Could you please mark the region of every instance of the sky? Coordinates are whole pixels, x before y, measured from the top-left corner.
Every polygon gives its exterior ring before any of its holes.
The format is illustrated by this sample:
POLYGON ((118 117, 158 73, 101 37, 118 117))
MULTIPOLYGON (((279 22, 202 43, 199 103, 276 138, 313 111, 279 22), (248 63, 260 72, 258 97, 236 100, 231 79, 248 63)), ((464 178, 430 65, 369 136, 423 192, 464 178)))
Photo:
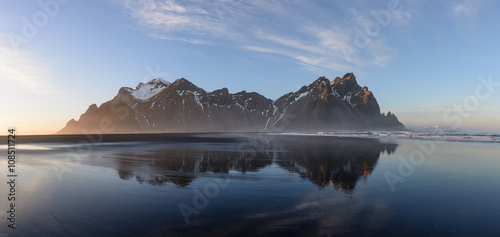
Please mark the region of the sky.
POLYGON ((459 127, 466 131, 500 132, 500 63, 498 59, 500 36, 500 2, 479 0, 445 1, 402 1, 394 0, 374 1, 216 0, 157 1, 153 0, 62 0, 16 1, 0 0, 0 83, 1 87, 0 122, 1 134, 6 134, 8 128, 16 128, 19 134, 53 134, 73 118, 77 119, 92 103, 99 105, 113 98, 121 87, 135 87, 140 83, 159 77, 171 82, 183 77, 209 92, 226 86, 232 94, 241 90, 254 91, 274 100, 286 93, 294 91, 323 75, 331 80, 352 71, 361 86, 368 86, 375 96, 383 112, 391 111, 409 128, 427 127, 436 125, 459 127))

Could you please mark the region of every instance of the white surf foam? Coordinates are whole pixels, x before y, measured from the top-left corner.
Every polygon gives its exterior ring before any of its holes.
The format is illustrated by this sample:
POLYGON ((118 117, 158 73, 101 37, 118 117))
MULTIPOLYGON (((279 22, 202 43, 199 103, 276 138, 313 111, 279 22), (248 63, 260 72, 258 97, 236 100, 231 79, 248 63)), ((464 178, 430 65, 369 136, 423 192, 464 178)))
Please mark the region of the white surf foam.
POLYGON ((354 132, 329 132, 307 133, 279 133, 279 135, 291 135, 314 136, 323 136, 342 137, 365 138, 395 139, 415 139, 424 140, 447 141, 474 142, 483 142, 500 143, 500 134, 492 133, 475 133, 453 132, 427 133, 420 132, 402 131, 382 131, 360 132, 354 132))

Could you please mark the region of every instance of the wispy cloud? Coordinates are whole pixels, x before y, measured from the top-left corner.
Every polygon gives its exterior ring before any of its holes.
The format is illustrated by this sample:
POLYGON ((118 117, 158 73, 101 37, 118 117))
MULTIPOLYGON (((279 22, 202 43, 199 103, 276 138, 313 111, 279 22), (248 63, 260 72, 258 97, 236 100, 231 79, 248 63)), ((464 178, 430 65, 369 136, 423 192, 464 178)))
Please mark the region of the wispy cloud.
POLYGON ((452 13, 456 16, 469 16, 467 17, 474 16, 483 6, 484 4, 485 3, 479 0, 475 1, 470 0, 466 0, 452 6, 451 9, 452 13))
POLYGON ((186 42, 194 44, 208 45, 212 43, 206 40, 199 39, 195 38, 185 37, 178 38, 157 32, 153 32, 149 34, 150 37, 163 40, 174 40, 186 42))
MULTIPOLYGON (((385 66, 391 61, 393 55, 378 50, 368 49, 351 57, 346 57, 346 49, 349 45, 353 45, 353 36, 355 32, 355 27, 361 27, 372 21, 369 8, 361 12, 349 6, 352 18, 348 17, 349 13, 337 14, 332 14, 319 4, 311 2, 285 2, 273 0, 260 0, 252 1, 230 0, 201 1, 193 0, 180 1, 170 0, 165 1, 149 0, 126 0, 119 2, 135 20, 149 31, 150 36, 158 39, 183 41, 195 44, 231 44, 246 50, 268 53, 277 54, 295 59, 299 64, 333 70, 342 71, 368 65, 385 66), (324 17, 321 22, 325 23, 318 24, 318 17, 324 17)), ((398 24, 408 24, 411 14, 404 11, 396 11, 392 17, 392 21, 398 24)), ((374 41, 368 48, 381 49, 391 48, 383 41, 374 41)), ((348 12, 345 6, 338 6, 340 11, 348 12)))
POLYGON ((469 5, 470 4, 468 1, 464 1, 464 2, 459 3, 455 5, 451 8, 452 12, 456 15, 462 15, 460 14, 469 15, 473 12, 472 11, 469 5))
POLYGON ((214 5, 212 5, 207 1, 183 1, 182 4, 173 0, 160 1, 152 0, 127 0, 119 1, 134 19, 138 20, 140 24, 142 24, 155 32, 152 36, 160 36, 164 37, 168 33, 175 33, 175 39, 184 40, 186 35, 201 37, 226 35, 229 31, 228 25, 221 21, 215 13, 214 5))
POLYGON ((24 92, 42 95, 43 94, 47 94, 53 92, 53 87, 51 83, 52 75, 45 62, 28 51, 11 49, 8 39, 6 35, 0 35, 0 80, 4 86, 5 85, 16 90, 21 90, 24 92))

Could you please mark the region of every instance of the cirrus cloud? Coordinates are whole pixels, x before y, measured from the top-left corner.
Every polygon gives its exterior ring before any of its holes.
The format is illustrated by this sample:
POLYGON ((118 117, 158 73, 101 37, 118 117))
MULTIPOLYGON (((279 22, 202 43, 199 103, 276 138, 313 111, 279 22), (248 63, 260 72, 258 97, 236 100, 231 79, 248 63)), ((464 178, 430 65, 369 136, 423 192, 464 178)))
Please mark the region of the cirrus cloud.
POLYGON ((38 95, 42 95, 54 92, 52 82, 52 74, 46 62, 29 51, 17 49, 13 49, 10 45, 7 35, 1 34, 0 37, 0 80, 8 89, 21 91, 38 95))
MULTIPOLYGON (((357 49, 355 54, 346 56, 346 51, 351 50, 356 30, 368 21, 372 21, 370 11, 374 10, 384 10, 385 5, 373 5, 373 9, 363 9, 357 10, 351 6, 336 6, 341 14, 332 14, 319 3, 295 1, 287 2, 272 0, 258 0, 254 1, 228 0, 199 1, 195 0, 178 1, 172 0, 159 1, 155 0, 142 0, 136 1, 126 0, 119 2, 139 25, 143 26, 151 37, 164 40, 174 40, 187 42, 195 44, 209 44, 232 45, 241 49, 281 55, 296 60, 298 64, 342 72, 366 66, 385 66, 390 62, 395 51, 383 40, 373 40, 366 49, 357 49), (378 49, 389 49, 389 54, 378 49)), ((411 16, 409 12, 400 10, 394 13, 392 18, 396 25, 407 25, 411 16)), ((376 38, 384 38, 383 33, 376 38)))

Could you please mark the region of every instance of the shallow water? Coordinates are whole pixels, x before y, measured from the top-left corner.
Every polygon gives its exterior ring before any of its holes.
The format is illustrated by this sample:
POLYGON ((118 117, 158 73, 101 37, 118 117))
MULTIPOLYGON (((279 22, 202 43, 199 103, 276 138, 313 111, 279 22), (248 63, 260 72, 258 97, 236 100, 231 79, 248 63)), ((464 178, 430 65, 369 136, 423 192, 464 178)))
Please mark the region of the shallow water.
MULTIPOLYGON (((235 236, 258 235, 319 236, 498 236, 500 219, 500 144, 474 143, 394 139, 352 138, 317 136, 274 136, 255 134, 203 134, 175 135, 120 135, 100 137, 82 136, 27 137, 18 139, 17 151, 18 169, 16 203, 16 230, 7 229, 7 177, 6 168, 0 169, 2 219, 0 232, 12 236, 235 236)), ((1 159, 0 167, 7 167, 6 159, 1 159)), ((0 154, 6 154, 4 145, 0 154)))

